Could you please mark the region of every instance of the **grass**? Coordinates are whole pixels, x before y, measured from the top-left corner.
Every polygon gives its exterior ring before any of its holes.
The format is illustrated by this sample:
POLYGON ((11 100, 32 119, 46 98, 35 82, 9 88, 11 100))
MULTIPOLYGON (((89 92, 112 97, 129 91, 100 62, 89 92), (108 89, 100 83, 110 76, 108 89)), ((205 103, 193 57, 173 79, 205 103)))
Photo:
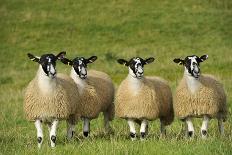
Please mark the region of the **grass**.
MULTIPOLYGON (((88 0, 75 2, 64 0, 56 1, 0 0, 0 35, 0 66, 1 70, 0 85, 0 154, 128 154, 232 154, 232 120, 230 114, 225 126, 225 137, 219 137, 216 120, 211 121, 209 132, 210 136, 206 141, 199 138, 200 120, 194 120, 197 137, 192 140, 187 139, 179 133, 181 129, 181 124, 177 119, 168 129, 168 136, 163 139, 159 139, 159 121, 152 122, 150 126, 150 133, 146 142, 139 141, 131 142, 128 136, 128 126, 124 120, 116 119, 111 123, 114 129, 114 135, 105 135, 102 129, 102 115, 91 123, 91 135, 90 139, 84 139, 81 134, 81 122, 77 127, 77 135, 74 140, 70 142, 65 139, 65 122, 60 123, 58 134, 58 141, 56 149, 50 149, 46 138, 42 150, 37 150, 35 128, 33 123, 25 121, 23 110, 23 95, 25 87, 35 75, 38 65, 28 60, 25 53, 30 52, 36 55, 50 52, 57 53, 62 50, 67 50, 67 57, 72 58, 78 55, 89 57, 96 54, 99 59, 89 67, 107 72, 112 78, 116 86, 126 77, 128 70, 124 67, 119 65, 114 61, 118 58, 128 59, 134 56, 149 57, 153 55, 156 59, 155 63, 145 67, 145 74, 161 76, 170 82, 173 92, 183 73, 183 68, 174 64, 171 59, 194 54, 199 55, 208 54, 209 58, 201 67, 203 73, 213 74, 220 78, 225 87, 228 97, 229 110, 231 114, 232 90, 232 64, 231 50, 232 46, 232 2, 228 0, 179 0, 173 1, 153 0, 138 1, 126 0, 122 1, 118 0, 108 1, 104 0, 92 1, 88 0)), ((70 68, 59 63, 57 67, 59 72, 69 73, 70 68)), ((43 132, 47 137, 47 130, 43 132)))

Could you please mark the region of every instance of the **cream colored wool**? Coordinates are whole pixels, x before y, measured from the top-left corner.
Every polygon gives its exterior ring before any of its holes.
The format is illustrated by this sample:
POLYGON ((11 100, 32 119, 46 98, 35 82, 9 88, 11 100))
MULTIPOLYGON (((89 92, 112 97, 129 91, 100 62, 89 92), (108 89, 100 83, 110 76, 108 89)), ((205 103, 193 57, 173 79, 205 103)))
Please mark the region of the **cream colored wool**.
POLYGON ((120 85, 117 91, 115 99, 115 112, 118 117, 127 119, 128 118, 132 118, 141 120, 142 119, 154 120, 158 118, 163 121, 165 125, 170 125, 174 118, 172 100, 172 95, 171 90, 166 81, 157 77, 145 77, 141 80, 140 78, 141 84, 137 93, 134 92, 137 91, 133 89, 129 83, 130 74, 128 76, 120 85))
POLYGON ((193 95, 189 90, 186 82, 185 77, 182 79, 178 87, 177 86, 174 102, 174 107, 175 115, 181 119, 183 119, 189 116, 200 117, 202 117, 202 115, 207 115, 212 118, 216 117, 220 117, 224 119, 224 121, 226 120, 227 110, 226 97, 222 84, 219 83, 213 76, 209 75, 201 75, 199 79, 200 83, 201 83, 199 89, 193 95))
POLYGON ((80 96, 80 105, 77 110, 81 117, 91 118, 89 119, 97 118, 100 112, 102 112, 107 111, 110 115, 109 114, 109 118, 111 121, 114 117, 114 106, 113 102, 114 96, 114 86, 110 77, 106 74, 102 72, 93 70, 90 70, 86 79, 85 80, 86 84, 80 96))
POLYGON ((37 76, 31 81, 26 89, 25 93, 24 104, 24 109, 26 116, 27 120, 33 121, 37 119, 41 119, 45 122, 55 118, 60 119, 66 119, 70 117, 72 115, 76 113, 75 111, 76 109, 76 104, 78 100, 78 90, 73 80, 68 76, 60 74, 58 74, 56 80, 56 88, 52 92, 48 94, 44 94, 40 89, 38 85, 38 78, 37 76))

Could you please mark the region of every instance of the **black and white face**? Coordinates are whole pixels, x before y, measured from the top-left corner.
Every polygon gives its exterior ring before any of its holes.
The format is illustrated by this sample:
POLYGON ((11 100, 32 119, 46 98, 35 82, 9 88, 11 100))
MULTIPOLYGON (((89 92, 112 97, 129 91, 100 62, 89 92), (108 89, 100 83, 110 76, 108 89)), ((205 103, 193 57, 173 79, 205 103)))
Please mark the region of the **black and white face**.
POLYGON ((154 58, 152 57, 145 60, 139 57, 134 57, 136 58, 132 58, 128 61, 127 61, 123 59, 119 59, 117 60, 118 62, 119 63, 129 67, 129 74, 134 77, 136 78, 140 78, 139 79, 143 77, 144 69, 144 65, 148 64, 154 61, 154 58))
POLYGON ((61 60, 64 64, 71 65, 75 71, 78 76, 82 79, 86 79, 87 75, 87 67, 88 63, 90 63, 94 62, 97 58, 96 56, 93 56, 91 57, 87 59, 86 59, 83 57, 78 57, 72 60, 70 60, 66 58, 61 59, 61 60))
POLYGON ((173 60, 176 64, 177 63, 181 65, 184 65, 185 69, 185 72, 189 75, 195 78, 199 78, 200 74, 200 63, 204 61, 208 58, 208 55, 204 55, 200 57, 196 56, 197 55, 193 55, 191 56, 187 56, 184 60, 177 58, 173 60))
POLYGON ((40 57, 35 56, 29 53, 28 52, 28 57, 33 61, 38 62, 41 66, 46 76, 53 78, 56 76, 56 60, 59 59, 63 58, 65 56, 66 52, 62 52, 60 53, 56 56, 52 54, 45 54, 40 57))

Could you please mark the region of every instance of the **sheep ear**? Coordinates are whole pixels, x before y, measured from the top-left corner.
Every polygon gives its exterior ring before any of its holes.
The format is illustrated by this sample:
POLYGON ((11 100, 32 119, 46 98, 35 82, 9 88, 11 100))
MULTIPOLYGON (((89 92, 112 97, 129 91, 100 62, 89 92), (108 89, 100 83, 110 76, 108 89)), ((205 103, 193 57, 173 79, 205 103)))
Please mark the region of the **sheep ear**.
POLYGON ((175 58, 173 61, 176 63, 178 63, 178 65, 184 65, 184 60, 183 60, 179 58, 175 58))
POLYGON ((149 57, 151 58, 147 58, 145 61, 145 64, 147 64, 151 63, 156 59, 152 57, 149 57))
POLYGON ((56 55, 56 58, 59 60, 63 59, 65 57, 66 53, 67 52, 64 51, 60 52, 60 53, 56 55))
POLYGON ((128 61, 127 61, 123 59, 119 59, 116 61, 120 64, 127 66, 129 66, 128 61))
POLYGON ((91 56, 91 57, 87 59, 87 63, 92 63, 97 60, 97 56, 91 56))
POLYGON ((200 62, 202 62, 208 59, 208 55, 202 55, 199 59, 200 62))
POLYGON ((66 58, 61 58, 63 59, 60 59, 62 63, 68 65, 72 66, 73 65, 73 61, 70 60, 66 58))
POLYGON ((33 54, 29 53, 26 55, 28 56, 30 60, 37 62, 39 62, 40 58, 41 57, 34 56, 33 54))

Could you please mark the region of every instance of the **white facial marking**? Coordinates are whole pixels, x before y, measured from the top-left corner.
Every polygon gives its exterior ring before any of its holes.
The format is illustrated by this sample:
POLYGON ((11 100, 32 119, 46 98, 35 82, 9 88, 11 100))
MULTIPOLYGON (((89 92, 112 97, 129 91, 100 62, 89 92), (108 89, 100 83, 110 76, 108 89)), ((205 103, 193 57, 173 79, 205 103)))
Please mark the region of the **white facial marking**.
MULTIPOLYGON (((191 62, 190 67, 191 73, 188 73, 191 75, 195 77, 196 78, 198 78, 200 75, 200 68, 197 61, 197 56, 191 56, 193 57, 188 57, 188 58, 190 61, 191 62)), ((186 71, 188 71, 188 70, 185 66, 186 71)))
POLYGON ((192 71, 194 69, 193 62, 195 62, 197 64, 196 58, 198 57, 194 56, 192 57, 188 57, 191 61, 191 67, 190 65, 191 69, 192 71))
POLYGON ((56 71, 55 70, 54 66, 51 64, 50 65, 50 73, 54 75, 56 71))
POLYGON ((129 74, 134 77, 139 77, 143 76, 143 67, 140 65, 138 65, 142 63, 141 62, 139 58, 135 58, 133 59, 135 62, 135 69, 136 73, 134 73, 132 69, 129 67, 129 74))

